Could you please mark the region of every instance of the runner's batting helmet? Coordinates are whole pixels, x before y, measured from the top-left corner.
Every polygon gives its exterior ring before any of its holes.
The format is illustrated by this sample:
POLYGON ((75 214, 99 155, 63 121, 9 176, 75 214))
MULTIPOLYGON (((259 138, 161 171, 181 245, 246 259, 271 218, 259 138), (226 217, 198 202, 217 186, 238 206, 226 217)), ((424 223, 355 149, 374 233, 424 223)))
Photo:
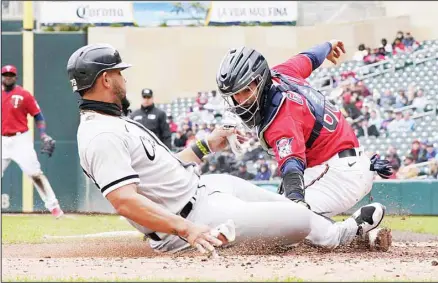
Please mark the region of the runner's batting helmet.
POLYGON ((91 88, 99 75, 106 70, 119 69, 123 70, 132 66, 123 62, 117 50, 113 46, 106 44, 91 44, 80 48, 73 53, 70 57, 67 64, 67 71, 74 92, 75 91, 82 91, 91 88))

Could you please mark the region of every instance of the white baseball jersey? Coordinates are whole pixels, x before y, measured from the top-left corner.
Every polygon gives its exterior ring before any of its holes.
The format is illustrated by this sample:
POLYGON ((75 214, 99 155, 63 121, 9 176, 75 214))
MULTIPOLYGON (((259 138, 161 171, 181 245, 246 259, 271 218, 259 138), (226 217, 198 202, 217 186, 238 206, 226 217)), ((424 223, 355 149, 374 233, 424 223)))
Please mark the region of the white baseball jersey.
MULTIPOLYGON (((152 201, 163 206, 173 213, 178 213, 189 201, 195 194, 199 181, 199 177, 195 163, 188 164, 181 161, 150 131, 138 123, 128 118, 111 116, 84 110, 81 114, 81 119, 77 134, 80 163, 85 174, 93 180, 104 196, 116 189, 131 183, 137 183, 140 193, 152 201)), ((145 234, 154 232, 129 220, 132 225, 145 234)))

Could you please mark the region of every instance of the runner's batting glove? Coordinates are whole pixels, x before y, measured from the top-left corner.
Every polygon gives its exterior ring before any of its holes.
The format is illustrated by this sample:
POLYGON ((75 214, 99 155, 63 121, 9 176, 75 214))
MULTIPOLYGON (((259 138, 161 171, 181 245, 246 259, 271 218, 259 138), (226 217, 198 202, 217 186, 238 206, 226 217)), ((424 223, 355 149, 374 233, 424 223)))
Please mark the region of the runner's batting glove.
POLYGON ((55 149, 55 145, 56 141, 49 136, 47 135, 45 135, 41 137, 42 142, 41 149, 41 153, 46 154, 50 157, 51 157, 55 149))
POLYGON ((392 166, 390 164, 388 160, 381 160, 379 154, 375 154, 371 157, 370 162, 371 160, 370 169, 372 171, 376 171, 378 175, 384 179, 388 179, 393 174, 392 170, 392 166))

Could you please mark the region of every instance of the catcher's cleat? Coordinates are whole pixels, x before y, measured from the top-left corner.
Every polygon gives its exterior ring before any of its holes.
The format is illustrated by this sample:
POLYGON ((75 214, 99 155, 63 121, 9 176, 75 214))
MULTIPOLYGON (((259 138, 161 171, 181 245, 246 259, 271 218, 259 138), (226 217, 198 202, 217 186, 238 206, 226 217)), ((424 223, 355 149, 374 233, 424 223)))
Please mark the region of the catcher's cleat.
POLYGON ((379 226, 384 217, 386 208, 382 204, 378 203, 373 203, 362 207, 358 210, 352 215, 359 227, 358 228, 357 235, 363 235, 371 231, 379 226))
POLYGON ((372 251, 381 251, 385 252, 389 250, 389 248, 392 244, 392 237, 391 230, 387 228, 382 228, 378 228, 373 230, 366 234, 365 235, 365 241, 367 244, 368 248, 372 251))

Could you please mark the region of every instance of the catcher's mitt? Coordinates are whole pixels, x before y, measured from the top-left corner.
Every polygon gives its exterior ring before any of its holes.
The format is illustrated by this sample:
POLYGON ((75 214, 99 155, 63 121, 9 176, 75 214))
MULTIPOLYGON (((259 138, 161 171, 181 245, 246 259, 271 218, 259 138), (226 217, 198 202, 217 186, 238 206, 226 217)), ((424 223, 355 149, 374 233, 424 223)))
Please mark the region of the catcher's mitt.
POLYGON ((46 135, 42 137, 41 152, 41 153, 46 154, 50 157, 51 157, 55 149, 55 145, 56 141, 54 139, 47 135, 46 135))

